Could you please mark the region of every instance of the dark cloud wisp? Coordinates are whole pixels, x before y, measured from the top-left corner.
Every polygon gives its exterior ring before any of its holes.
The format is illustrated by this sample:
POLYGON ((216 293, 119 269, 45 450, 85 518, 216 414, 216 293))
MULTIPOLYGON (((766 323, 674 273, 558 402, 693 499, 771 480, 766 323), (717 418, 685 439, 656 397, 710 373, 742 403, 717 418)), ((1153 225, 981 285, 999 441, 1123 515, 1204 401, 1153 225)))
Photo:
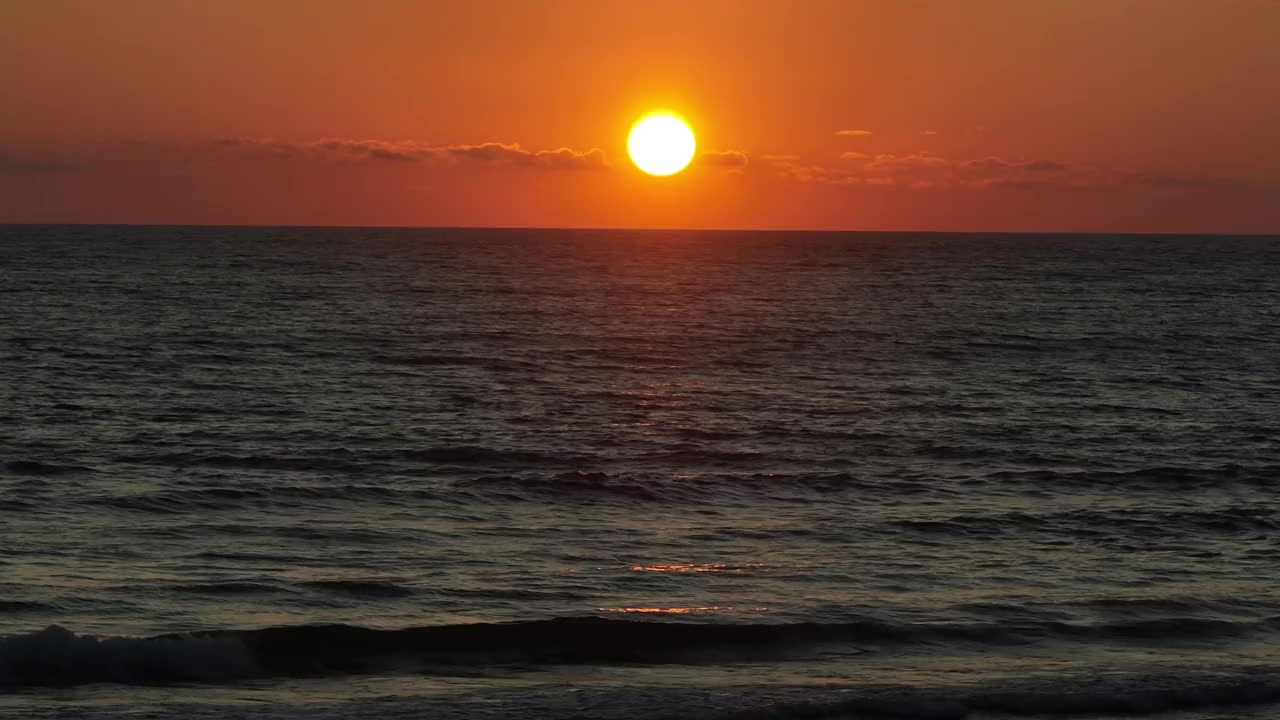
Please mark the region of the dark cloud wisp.
POLYGON ((411 141, 395 142, 355 139, 331 139, 302 143, 242 138, 224 138, 211 141, 212 146, 266 154, 274 157, 361 161, 410 162, 477 165, 499 167, 519 167, 554 170, 598 170, 611 168, 603 150, 596 148, 580 150, 565 147, 549 150, 528 150, 516 143, 493 142, 436 146, 419 144, 411 141))

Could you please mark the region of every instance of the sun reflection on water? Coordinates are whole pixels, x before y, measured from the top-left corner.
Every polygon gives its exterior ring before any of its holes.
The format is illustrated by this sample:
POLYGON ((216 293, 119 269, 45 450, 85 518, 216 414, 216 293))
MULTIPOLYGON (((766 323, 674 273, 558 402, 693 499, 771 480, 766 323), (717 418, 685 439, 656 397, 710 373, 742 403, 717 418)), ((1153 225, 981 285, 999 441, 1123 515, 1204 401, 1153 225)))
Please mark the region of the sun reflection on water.
POLYGON ((731 564, 727 563, 674 563, 672 564, 638 565, 628 566, 628 570, 635 572, 697 573, 738 573, 764 567, 762 563, 731 564))

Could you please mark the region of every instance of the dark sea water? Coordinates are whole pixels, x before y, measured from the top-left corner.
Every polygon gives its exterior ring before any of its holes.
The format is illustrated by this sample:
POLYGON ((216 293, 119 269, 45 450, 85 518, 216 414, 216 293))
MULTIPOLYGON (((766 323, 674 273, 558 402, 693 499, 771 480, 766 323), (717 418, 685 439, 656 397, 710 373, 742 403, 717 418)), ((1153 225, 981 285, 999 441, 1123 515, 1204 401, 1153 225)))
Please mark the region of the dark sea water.
POLYGON ((1280 689, 1280 238, 363 229, 7 226, 0 231, 0 716, 41 718, 882 718, 1124 717, 1165 711, 1178 718, 1276 717, 1280 689))

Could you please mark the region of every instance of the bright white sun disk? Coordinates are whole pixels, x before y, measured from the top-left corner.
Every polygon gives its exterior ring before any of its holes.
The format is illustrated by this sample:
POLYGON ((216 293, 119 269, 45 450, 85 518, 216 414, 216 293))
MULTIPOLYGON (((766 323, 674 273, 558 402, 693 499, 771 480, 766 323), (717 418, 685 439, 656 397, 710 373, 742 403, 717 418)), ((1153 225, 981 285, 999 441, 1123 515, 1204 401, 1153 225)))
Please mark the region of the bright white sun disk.
POLYGON ((669 114, 651 114, 639 120, 632 129, 628 139, 628 152, 634 163, 643 171, 652 175, 664 176, 673 174, 685 168, 693 158, 696 148, 694 133, 681 119, 669 114))

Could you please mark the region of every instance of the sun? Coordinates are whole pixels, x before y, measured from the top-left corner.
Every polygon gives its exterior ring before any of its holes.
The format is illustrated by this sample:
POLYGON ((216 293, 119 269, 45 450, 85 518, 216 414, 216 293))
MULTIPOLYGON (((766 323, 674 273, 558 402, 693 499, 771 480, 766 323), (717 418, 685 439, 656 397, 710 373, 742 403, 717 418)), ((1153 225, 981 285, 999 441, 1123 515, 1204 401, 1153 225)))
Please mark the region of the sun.
POLYGON ((685 122, 676 116, 668 113, 653 113, 640 118, 633 127, 628 138, 628 152, 635 165, 648 174, 660 176, 672 175, 684 169, 694 157, 696 142, 693 132, 685 122))

